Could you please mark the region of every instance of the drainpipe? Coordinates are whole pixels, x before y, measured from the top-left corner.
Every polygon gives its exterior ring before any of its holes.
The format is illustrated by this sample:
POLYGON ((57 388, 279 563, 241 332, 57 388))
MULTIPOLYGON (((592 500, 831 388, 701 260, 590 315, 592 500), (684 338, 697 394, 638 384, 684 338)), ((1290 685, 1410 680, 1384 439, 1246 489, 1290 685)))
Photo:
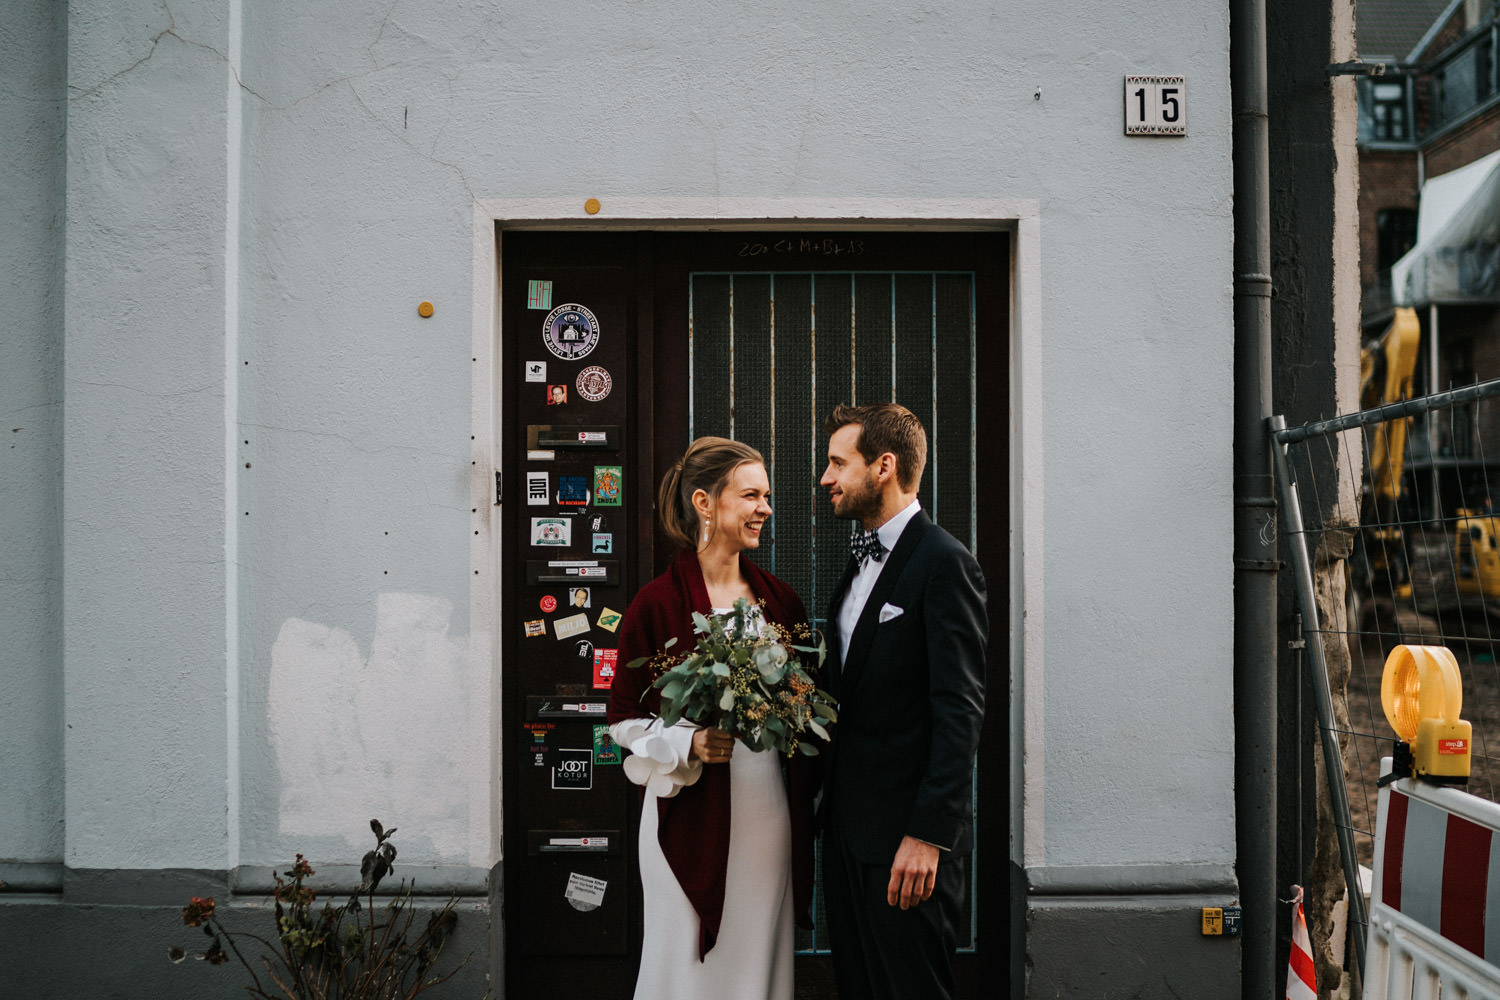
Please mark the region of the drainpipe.
POLYGON ((1237 871, 1243 911, 1242 988, 1243 1000, 1263 1000, 1278 995, 1275 965, 1277 916, 1276 862, 1277 774, 1276 536, 1274 486, 1267 423, 1272 409, 1269 142, 1265 0, 1231 0, 1231 74, 1233 113, 1234 239, 1234 532, 1235 630, 1234 666, 1237 871))

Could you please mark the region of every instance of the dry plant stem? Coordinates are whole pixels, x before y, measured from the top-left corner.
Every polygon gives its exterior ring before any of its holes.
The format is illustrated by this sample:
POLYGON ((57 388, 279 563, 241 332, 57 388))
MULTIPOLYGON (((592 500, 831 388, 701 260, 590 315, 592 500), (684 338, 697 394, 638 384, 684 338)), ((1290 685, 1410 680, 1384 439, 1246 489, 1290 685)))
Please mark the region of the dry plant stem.
POLYGON ((274 942, 251 932, 232 935, 214 915, 214 900, 195 897, 183 911, 183 923, 190 927, 202 927, 214 943, 198 956, 223 965, 231 953, 253 980, 244 990, 263 1000, 379 1000, 414 997, 455 977, 467 964, 467 957, 445 975, 434 972, 457 920, 455 895, 427 919, 421 932, 411 936, 417 914, 411 907, 413 887, 403 882, 378 914, 374 897, 381 879, 390 872, 397 850, 388 842, 395 829, 384 830, 376 819, 370 823, 378 841, 361 866, 362 885, 341 907, 324 904, 321 913, 312 912, 312 901, 318 893, 303 882, 315 873, 299 853, 286 882, 273 873, 276 882, 274 915, 277 931, 274 942), (235 942, 240 937, 259 945, 258 971, 235 942))
MULTIPOLYGON (((256 975, 253 968, 240 951, 232 936, 222 931, 220 926, 218 937, 227 942, 237 959, 250 975, 255 983, 254 993, 264 995, 259 979, 256 975)), ((257 935, 246 935, 269 949, 270 945, 257 935)))

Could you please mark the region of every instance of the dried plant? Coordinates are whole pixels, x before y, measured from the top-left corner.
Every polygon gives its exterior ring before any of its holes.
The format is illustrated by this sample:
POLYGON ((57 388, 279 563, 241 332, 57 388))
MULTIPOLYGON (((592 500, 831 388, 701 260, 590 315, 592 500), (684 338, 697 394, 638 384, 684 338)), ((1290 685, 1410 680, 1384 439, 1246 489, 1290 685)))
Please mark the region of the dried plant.
MULTIPOLYGON (((377 908, 374 894, 381 881, 393 871, 397 851, 390 839, 397 829, 385 830, 377 818, 369 822, 377 844, 361 859, 361 884, 344 904, 313 909, 318 891, 306 883, 316 873, 300 853, 284 877, 274 872, 275 940, 247 932, 232 932, 222 925, 213 897, 194 897, 182 911, 182 922, 189 927, 201 927, 211 941, 207 948, 191 955, 212 965, 224 965, 234 956, 250 975, 249 994, 264 1000, 386 1000, 414 997, 449 980, 468 963, 467 957, 443 974, 435 968, 457 923, 456 898, 452 896, 413 934, 417 915, 411 904, 412 888, 403 881, 399 892, 377 908)), ((168 948, 168 958, 176 964, 190 955, 176 946, 168 948)))

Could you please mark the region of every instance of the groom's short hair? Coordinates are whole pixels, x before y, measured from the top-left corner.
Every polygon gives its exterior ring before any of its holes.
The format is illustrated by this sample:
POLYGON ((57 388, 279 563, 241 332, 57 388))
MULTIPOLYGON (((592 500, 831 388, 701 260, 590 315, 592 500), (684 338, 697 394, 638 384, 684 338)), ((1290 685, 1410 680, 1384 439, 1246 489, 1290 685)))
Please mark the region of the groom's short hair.
POLYGON ((883 454, 890 452, 897 459, 897 478, 903 491, 915 492, 925 467, 927 452, 926 432, 920 421, 911 411, 893 401, 856 406, 839 403, 825 420, 825 433, 828 437, 846 425, 859 425, 860 431, 856 445, 858 451, 867 464, 872 464, 883 454))

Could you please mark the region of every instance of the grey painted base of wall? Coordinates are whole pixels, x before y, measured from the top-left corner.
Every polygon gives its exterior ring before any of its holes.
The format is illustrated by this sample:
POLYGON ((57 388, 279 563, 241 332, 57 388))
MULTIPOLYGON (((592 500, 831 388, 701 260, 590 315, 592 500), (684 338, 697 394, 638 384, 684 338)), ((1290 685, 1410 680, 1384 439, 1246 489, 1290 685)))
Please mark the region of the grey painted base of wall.
MULTIPOLYGON (((248 979, 236 962, 214 968, 192 958, 174 966, 166 957, 169 945, 200 951, 208 939, 180 923, 180 909, 192 895, 214 895, 230 930, 271 933, 271 900, 265 895, 230 895, 226 873, 175 871, 153 872, 65 873, 63 893, 0 893, 0 934, 5 1000, 51 1000, 58 997, 87 997, 93 1000, 196 1000, 204 996, 235 996, 248 979)), ((1025 995, 1029 1000, 1064 997, 1098 999, 1240 996, 1241 939, 1201 935, 1201 907, 1229 904, 1233 892, 1151 893, 1152 878, 1138 878, 1145 893, 1096 895, 1070 891, 1076 882, 1099 886, 1096 878, 1061 879, 1056 872, 1038 873, 1036 889, 1059 894, 1032 895, 1026 900, 1025 995)), ((456 935, 448 947, 447 961, 470 956, 467 964, 437 996, 459 998, 501 997, 504 961, 498 893, 462 896, 456 935)), ((446 896, 422 896, 414 902, 423 911, 441 906, 446 896)), ((489 887, 498 885, 499 871, 490 873, 489 887)))
POLYGON ((1140 998, 1238 998, 1241 993, 1241 938, 1203 936, 1201 908, 1229 904, 1225 895, 1181 895, 1032 897, 1027 909, 1027 999, 1084 998, 1091 1000, 1122 1000, 1140 998))
MULTIPOLYGON (((4 986, 0 990, 6 1000, 54 1000, 61 997, 87 997, 93 1000, 199 1000, 206 996, 236 996, 250 979, 238 961, 215 967, 191 958, 174 965, 167 956, 169 945, 200 952, 209 941, 200 931, 182 926, 181 909, 193 895, 214 896, 226 927, 234 933, 249 932, 269 938, 274 934, 272 899, 263 895, 230 896, 225 873, 112 873, 108 879, 68 875, 64 884, 85 891, 56 893, 0 893, 0 935, 4 986), (138 884, 139 894, 115 891, 128 884, 138 884)), ((503 991, 490 987, 503 959, 490 896, 462 896, 458 901, 459 921, 438 968, 447 971, 468 955, 465 967, 434 996, 457 998, 499 997, 503 991)), ((446 901, 446 895, 413 898, 417 922, 446 901)))

